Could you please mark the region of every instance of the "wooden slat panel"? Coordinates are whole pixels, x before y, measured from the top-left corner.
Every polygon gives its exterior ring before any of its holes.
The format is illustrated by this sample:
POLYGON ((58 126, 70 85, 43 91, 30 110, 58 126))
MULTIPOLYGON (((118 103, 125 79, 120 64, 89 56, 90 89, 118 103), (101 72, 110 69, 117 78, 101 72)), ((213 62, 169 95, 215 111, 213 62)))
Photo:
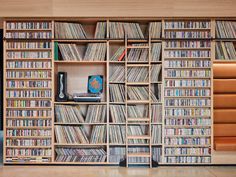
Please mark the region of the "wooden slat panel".
POLYGON ((215 94, 214 97, 214 108, 236 108, 236 94, 215 94))
POLYGON ((236 64, 214 64, 213 67, 214 74, 214 78, 236 78, 236 64))
POLYGON ((236 109, 215 109, 214 112, 214 123, 236 123, 236 109))
POLYGON ((214 93, 236 93, 236 79, 214 79, 214 93))

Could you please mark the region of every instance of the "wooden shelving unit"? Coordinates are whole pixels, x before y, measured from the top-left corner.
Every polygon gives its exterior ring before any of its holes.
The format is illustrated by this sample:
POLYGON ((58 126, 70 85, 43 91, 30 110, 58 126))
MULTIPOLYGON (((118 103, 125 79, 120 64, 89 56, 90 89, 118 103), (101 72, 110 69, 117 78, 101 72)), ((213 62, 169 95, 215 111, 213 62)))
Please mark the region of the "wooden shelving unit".
POLYGON ((235 153, 220 153, 213 150, 213 76, 212 63, 236 63, 232 60, 216 60, 215 53, 216 42, 231 42, 235 43, 235 39, 216 38, 215 31, 215 23, 217 19, 204 18, 196 19, 181 18, 119 19, 107 18, 100 21, 106 22, 106 32, 104 38, 94 38, 96 26, 100 19, 94 18, 90 20, 78 19, 37 19, 24 20, 8 19, 4 22, 4 74, 4 134, 4 164, 46 164, 109 165, 117 165, 126 158, 126 165, 143 165, 152 167, 153 161, 163 165, 169 164, 174 165, 188 165, 230 163, 236 163, 229 156, 235 157, 235 153), (81 92, 87 92, 87 76, 92 75, 104 75, 102 102, 59 102, 55 99, 57 87, 56 76, 59 71, 68 73, 68 93, 81 92), (105 59, 92 61, 77 60, 65 61, 59 55, 59 60, 55 60, 55 53, 54 48, 56 44, 75 44, 81 47, 81 55, 85 54, 88 44, 101 43, 106 44, 106 52, 105 59), (65 106, 78 107, 84 114, 91 105, 106 107, 105 121, 101 122, 61 122, 56 120, 55 110, 56 106, 65 106), (58 158, 58 148, 79 149, 98 149, 104 151, 104 160, 93 162, 76 160, 69 162, 58 158), (59 127, 89 127, 88 143, 78 143, 58 142, 55 129, 59 127), (87 35, 87 38, 63 39, 55 37, 55 26, 57 22, 81 23, 87 35), (111 26, 113 22, 137 22, 145 38, 130 38, 125 36, 113 39, 111 26), (137 68, 148 68, 148 81, 128 81, 128 69, 137 68), (148 98, 143 100, 129 99, 127 93, 129 87, 148 87, 148 98), (6 25, 10 22, 20 23, 29 22, 48 22, 50 27, 43 29, 32 29, 24 26, 17 30, 6 25), (128 51, 136 49, 141 50, 148 50, 148 61, 128 61, 128 51), (203 27, 165 27, 168 22, 207 22, 211 26, 203 27), (92 128, 98 126, 105 126, 104 135, 104 141, 95 143, 90 141, 92 128), (161 22, 161 37, 150 37, 149 22, 161 22), (182 114, 172 115, 166 113, 170 110, 210 110, 205 114, 192 114, 188 115, 182 114), (111 88, 118 85, 124 88, 124 100, 116 100, 111 97, 111 88), (141 111, 145 105, 147 116, 128 116, 129 106, 137 106, 141 111), (124 108, 124 116, 122 120, 113 121, 112 106, 120 107, 119 114, 124 108), (124 67, 123 79, 110 79, 115 67, 124 67), (146 127, 146 132, 142 135, 129 134, 131 126, 141 126, 146 127), (120 47, 124 47, 125 55, 121 61, 110 60, 120 47), (161 65, 161 70, 157 80, 151 80, 151 70, 154 65, 161 65), (38 63, 47 61, 51 65, 34 67, 20 66, 19 62, 38 63), (159 44, 161 53, 158 60, 153 60, 152 51, 154 44, 159 44), (19 74, 29 72, 40 72, 44 73, 51 72, 47 77, 38 77, 19 74), (211 36, 181 37, 182 33, 207 33, 211 36), (42 53, 49 53, 49 56, 38 56, 25 57, 27 52, 42 53), (114 136, 112 133, 121 131, 122 141, 114 139, 119 135, 114 136), (10 34, 16 35, 17 33, 28 34, 29 38, 22 36, 14 38, 10 34), (25 149, 39 153, 27 154, 19 153, 25 149), (50 104, 38 106, 39 101, 49 101, 50 104), (201 56, 190 56, 186 53, 201 53, 201 56), (154 94, 158 99, 153 102, 152 97, 153 92, 159 92, 154 94), (206 159, 190 162, 190 158, 206 159), (32 92, 39 92, 38 96, 31 97, 32 92), (191 130, 193 134, 178 133, 191 130), (188 139, 189 144, 178 143, 188 139), (41 33, 42 38, 33 35, 37 33, 41 33), (10 73, 18 72, 20 78, 10 73), (202 104, 197 105, 196 100, 202 100, 202 104), (49 131, 41 136, 39 131, 49 131), (36 43, 29 47, 24 43, 36 43), (175 131, 169 134, 165 133, 171 129, 175 131), (218 160, 225 157, 230 161, 218 160), (205 82, 202 84, 198 82, 194 85, 196 80, 205 82), (18 53, 18 58, 14 57, 13 53, 18 53), (51 114, 46 114, 42 112, 47 110, 51 114), (168 33, 176 33, 176 36, 172 36, 168 33), (51 94, 42 94, 49 90, 51 94), (196 130, 203 130, 203 135, 196 130), (186 55, 178 56, 179 52, 186 55), (197 73, 191 76, 187 74, 191 73, 197 73), (43 84, 28 84, 38 82, 43 84), (38 139, 38 144, 32 141, 38 139), (8 154, 14 150, 14 155, 8 154), (200 93, 199 95, 194 94, 194 91, 200 93), (15 62, 15 66, 8 63, 15 62), (190 94, 184 93, 188 89, 190 94), (181 95, 174 95, 177 91, 181 95), (15 114, 21 110, 25 112, 15 114), (42 150, 48 150, 44 154, 42 150), (202 143, 191 143, 194 141, 202 143), (42 121, 37 124, 38 120, 42 121), (185 76, 180 73, 185 73, 185 76))

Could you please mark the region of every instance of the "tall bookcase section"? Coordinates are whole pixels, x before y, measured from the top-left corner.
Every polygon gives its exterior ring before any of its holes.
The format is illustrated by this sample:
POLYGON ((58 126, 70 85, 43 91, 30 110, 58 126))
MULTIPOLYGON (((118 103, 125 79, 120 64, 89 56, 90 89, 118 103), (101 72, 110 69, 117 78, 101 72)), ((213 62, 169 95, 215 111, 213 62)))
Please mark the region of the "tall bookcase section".
POLYGON ((80 20, 82 21, 55 21, 54 24, 55 40, 54 38, 55 52, 54 59, 55 71, 54 75, 56 79, 59 72, 67 72, 67 91, 68 99, 64 101, 57 100, 57 96, 55 94, 55 117, 54 121, 55 141, 55 156, 54 163, 63 164, 107 164, 108 162, 109 149, 108 136, 109 109, 108 68, 109 64, 108 60, 109 54, 109 43, 107 40, 107 21, 96 21, 92 20, 86 21, 80 20), (103 76, 103 90, 101 94, 101 102, 76 102, 72 99, 73 93, 88 93, 88 77, 97 75, 103 76))
POLYGON ((211 22, 207 20, 172 20, 166 20, 164 28, 165 41, 164 46, 164 78, 165 82, 164 89, 165 116, 164 121, 164 163, 173 164, 194 164, 211 163, 211 146, 212 104, 211 99, 212 95, 211 62, 211 22))
POLYGON ((52 72, 52 46, 51 42, 52 34, 52 21, 42 21, 4 21, 4 61, 4 129, 5 136, 4 145, 4 163, 46 163, 52 161, 52 154, 53 150, 52 145, 52 97, 53 93, 52 86, 53 81, 52 72))

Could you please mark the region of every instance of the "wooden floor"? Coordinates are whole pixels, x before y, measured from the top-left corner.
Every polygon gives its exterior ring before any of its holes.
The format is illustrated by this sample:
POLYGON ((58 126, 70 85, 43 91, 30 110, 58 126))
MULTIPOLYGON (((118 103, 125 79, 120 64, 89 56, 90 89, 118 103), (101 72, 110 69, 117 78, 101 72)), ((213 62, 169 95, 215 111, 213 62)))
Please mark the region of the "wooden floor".
POLYGON ((91 167, 87 166, 0 166, 0 177, 147 177, 206 177, 236 177, 236 167, 223 166, 219 167, 173 167, 167 166, 169 167, 160 167, 151 169, 147 168, 140 168, 134 167, 130 168, 116 167, 111 166, 107 167, 102 166, 95 166, 91 167))

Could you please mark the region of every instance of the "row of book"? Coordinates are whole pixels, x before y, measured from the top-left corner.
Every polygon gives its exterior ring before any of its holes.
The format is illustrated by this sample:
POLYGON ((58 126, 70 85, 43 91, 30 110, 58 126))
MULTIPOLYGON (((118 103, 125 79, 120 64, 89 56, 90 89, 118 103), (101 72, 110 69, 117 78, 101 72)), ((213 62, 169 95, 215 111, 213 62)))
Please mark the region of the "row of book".
POLYGON ((209 128, 166 128, 164 133, 165 135, 163 136, 173 136, 178 135, 187 136, 191 135, 198 136, 210 136, 211 134, 211 129, 209 128))
POLYGON ((31 139, 6 139, 6 146, 37 146, 41 147, 42 146, 51 146, 52 144, 52 142, 51 138, 47 138, 43 139, 40 138, 36 139, 38 138, 33 138, 31 139))
POLYGON ((6 63, 7 69, 19 69, 24 68, 22 69, 27 68, 29 69, 36 68, 34 69, 39 68, 39 69, 42 68, 46 69, 46 68, 50 69, 52 66, 52 65, 50 61, 32 61, 34 62, 30 61, 9 61, 7 62, 6 63))
POLYGON ((6 162, 10 163, 14 162, 12 163, 17 162, 22 162, 20 163, 25 162, 31 162, 29 163, 34 162, 41 162, 39 163, 44 162, 49 162, 51 161, 51 157, 43 157, 37 156, 39 157, 6 157, 6 162))
POLYGON ((167 99, 166 97, 165 102, 165 106, 177 106, 181 107, 182 106, 200 106, 198 107, 206 106, 210 106, 211 104, 211 100, 208 98, 193 98, 195 99, 191 98, 169 98, 167 99))
POLYGON ((190 146, 193 145, 191 146, 198 145, 196 146, 200 145, 204 146, 209 145, 210 147, 211 143, 211 138, 209 137, 165 137, 164 140, 165 145, 173 146, 180 145, 180 146, 182 145, 186 145, 190 146))
POLYGON ((167 68, 181 68, 179 69, 188 68, 207 68, 211 67, 211 61, 209 60, 166 60, 164 63, 164 67, 167 68))
POLYGON ((12 90, 8 90, 7 92, 6 90, 6 97, 9 98, 15 98, 13 97, 22 98, 48 98, 52 97, 52 91, 50 90, 14 90, 16 91, 12 90))
POLYGON ((51 110, 37 110, 27 109, 21 110, 18 108, 17 108, 13 110, 7 110, 6 112, 6 116, 10 118, 13 117, 15 118, 20 117, 20 118, 25 117, 32 117, 36 119, 37 118, 39 119, 43 117, 43 118, 46 117, 51 117, 52 115, 52 114, 51 110))
POLYGON ((52 85, 52 82, 50 81, 45 81, 41 80, 43 81, 39 80, 38 81, 36 80, 37 81, 32 80, 26 81, 10 80, 8 81, 6 81, 6 87, 9 88, 48 88, 50 89, 52 85))
POLYGON ((209 21, 168 21, 166 22, 165 23, 165 29, 207 29, 211 28, 211 22, 209 21))
POLYGON ((51 31, 49 32, 38 31, 38 32, 31 31, 31 32, 26 31, 24 32, 6 32, 5 37, 11 39, 46 39, 50 40, 52 37, 52 33, 51 31))
POLYGON ((165 116, 197 116, 195 117, 202 116, 211 116, 211 109, 207 108, 173 108, 175 109, 170 108, 166 108, 165 111, 165 116))
POLYGON ((10 51, 6 53, 7 57, 6 55, 7 59, 22 59, 26 58, 30 59, 45 58, 51 58, 52 56, 51 57, 51 52, 49 51, 11 51, 10 53, 10 51))
POLYGON ((179 39, 183 38, 188 39, 202 39, 200 38, 205 39, 209 39, 211 38, 211 34, 210 31, 165 31, 165 38, 179 39))
POLYGON ((171 58, 180 57, 186 57, 199 58, 210 57, 211 53, 211 51, 209 50, 166 50, 164 54, 166 58, 167 57, 168 58, 169 56, 169 58, 173 57, 171 58))
POLYGON ((165 49, 169 49, 172 48, 170 49, 179 48, 191 48, 189 49, 194 48, 192 49, 197 48, 201 48, 199 49, 203 48, 201 49, 208 48, 208 50, 211 46, 211 42, 209 41, 194 41, 188 40, 186 41, 166 41, 165 44, 165 49))
POLYGON ((55 161, 58 162, 105 162, 107 157, 107 155, 106 151, 102 148, 64 148, 56 148, 55 150, 56 154, 56 158, 55 161))
POLYGON ((177 155, 200 155, 198 156, 205 155, 210 155, 210 149, 208 148, 201 148, 203 147, 199 148, 195 147, 196 148, 181 147, 183 148, 179 147, 181 148, 168 148, 170 147, 164 149, 166 156, 177 155))
POLYGON ((7 126, 14 127, 33 127, 38 126, 43 127, 47 127, 52 125, 52 123, 50 119, 47 120, 46 118, 46 120, 42 119, 34 120, 36 119, 9 119, 11 120, 7 120, 7 126))
POLYGON ((181 118, 166 118, 165 121, 165 125, 168 126, 168 125, 171 126, 181 126, 179 125, 184 126, 210 126, 211 124, 211 119, 201 118, 183 118, 185 119, 181 118))
POLYGON ((27 126, 26 129, 7 129, 6 134, 7 137, 16 137, 20 136, 25 137, 32 136, 33 139, 34 137, 35 136, 51 136, 52 134, 51 130, 35 129, 27 129, 27 126))
POLYGON ((51 101, 47 100, 7 100, 7 104, 6 102, 7 107, 17 108, 18 107, 34 107, 32 108, 37 107, 50 107, 51 105, 51 101))
POLYGON ((216 59, 231 60, 232 60, 236 59, 236 52, 235 47, 233 42, 216 42, 216 59))
POLYGON ((176 77, 187 78, 185 77, 194 78, 199 78, 210 77, 211 75, 211 71, 210 69, 206 70, 207 69, 203 70, 193 70, 195 69, 189 70, 179 70, 173 69, 169 69, 164 71, 164 75, 167 77, 174 77, 172 78, 176 77))
POLYGON ((211 163, 211 157, 207 157, 195 156, 185 156, 169 157, 170 156, 164 158, 164 160, 165 163, 183 163, 187 164, 188 162, 188 164, 197 163, 211 163))
POLYGON ((50 29, 52 28, 52 24, 53 23, 44 21, 40 22, 36 22, 38 21, 32 22, 33 21, 27 22, 15 22, 11 21, 13 22, 7 22, 6 25, 6 29, 9 30, 21 30, 26 29, 24 30, 29 29, 29 30, 32 29, 36 29, 41 30, 46 29, 50 29))
POLYGON ((37 50, 35 49, 51 49, 52 47, 52 43, 47 41, 43 42, 45 41, 40 42, 36 41, 38 42, 29 41, 31 42, 19 41, 13 41, 15 42, 8 41, 6 44, 6 49, 9 50, 14 49, 12 50, 16 49, 20 49, 24 50, 31 49, 37 50))
POLYGON ((197 96, 201 97, 202 95, 202 97, 207 96, 209 97, 211 94, 211 89, 165 89, 164 94, 166 96, 171 96, 175 97, 176 95, 176 97, 180 96, 178 97, 189 96, 197 96))
POLYGON ((51 156, 52 154, 52 150, 50 149, 33 148, 7 148, 6 151, 6 156, 14 157, 21 156, 51 156))
POLYGON ((23 78, 21 79, 30 78, 51 78, 52 76, 51 71, 46 71, 38 69, 40 70, 36 71, 7 71, 6 73, 6 77, 8 78, 12 78, 14 80, 16 78, 23 78))
POLYGON ((166 79, 165 82, 165 86, 168 87, 210 87, 211 85, 211 81, 208 79, 193 79, 189 80, 179 79, 178 80, 166 79))

